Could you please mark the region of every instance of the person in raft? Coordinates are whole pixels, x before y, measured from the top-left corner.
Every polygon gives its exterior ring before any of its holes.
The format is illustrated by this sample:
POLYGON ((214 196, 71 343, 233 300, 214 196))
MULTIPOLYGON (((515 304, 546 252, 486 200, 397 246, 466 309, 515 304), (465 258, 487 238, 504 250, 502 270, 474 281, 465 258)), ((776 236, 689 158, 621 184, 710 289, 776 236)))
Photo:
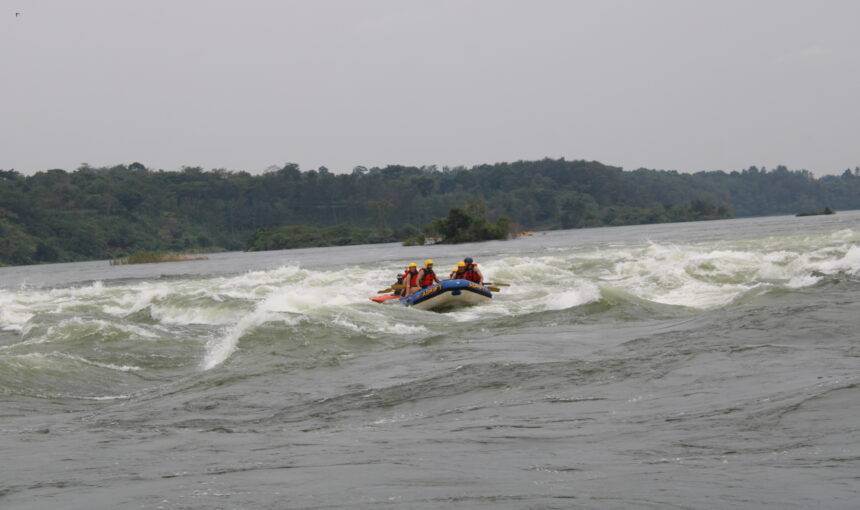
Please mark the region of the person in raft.
POLYGON ((463 279, 466 268, 466 264, 464 261, 460 261, 452 270, 451 274, 449 276, 450 279, 463 279))
POLYGON ((403 288, 398 295, 407 296, 413 293, 413 287, 416 291, 418 287, 418 279, 419 271, 415 262, 413 262, 408 265, 405 273, 401 275, 403 288))
POLYGON ((401 296, 404 294, 406 278, 411 268, 407 265, 404 271, 396 276, 396 282, 392 286, 394 295, 401 296))
POLYGON ((421 289, 429 287, 439 282, 433 268, 434 263, 432 259, 426 259, 423 267, 419 272, 417 276, 418 280, 418 284, 421 289))
POLYGON ((466 257, 463 261, 465 265, 465 270, 461 278, 465 279, 478 284, 483 284, 483 276, 481 272, 478 268, 476 264, 471 257, 466 257))

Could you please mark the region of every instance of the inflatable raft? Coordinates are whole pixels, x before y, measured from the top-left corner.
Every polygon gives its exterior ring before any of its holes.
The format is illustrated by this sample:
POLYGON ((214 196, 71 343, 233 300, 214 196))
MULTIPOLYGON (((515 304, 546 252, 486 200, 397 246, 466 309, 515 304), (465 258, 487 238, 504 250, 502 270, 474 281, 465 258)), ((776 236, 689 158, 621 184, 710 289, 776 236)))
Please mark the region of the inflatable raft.
POLYGON ((493 296, 491 291, 482 285, 461 279, 452 280, 444 280, 437 284, 417 292, 408 297, 399 299, 402 304, 424 310, 439 311, 491 302, 493 296))

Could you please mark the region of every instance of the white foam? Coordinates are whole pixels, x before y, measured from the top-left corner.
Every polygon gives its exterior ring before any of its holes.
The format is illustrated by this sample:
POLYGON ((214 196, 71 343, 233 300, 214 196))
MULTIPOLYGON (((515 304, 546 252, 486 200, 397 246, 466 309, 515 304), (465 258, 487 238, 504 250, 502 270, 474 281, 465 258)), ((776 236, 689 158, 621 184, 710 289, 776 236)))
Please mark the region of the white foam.
POLYGON ((34 314, 23 311, 19 309, 15 309, 10 306, 0 309, 0 328, 7 331, 12 331, 23 332, 24 326, 29 320, 33 318, 34 314))
MULTIPOLYGON (((769 238, 758 243, 740 242, 733 245, 727 242, 696 245, 679 245, 652 243, 642 246, 619 246, 588 251, 556 251, 544 257, 509 257, 486 264, 487 272, 500 279, 516 284, 516 292, 506 288, 501 296, 517 294, 517 303, 509 305, 511 311, 532 311, 529 301, 540 291, 548 293, 540 304, 545 309, 560 309, 583 304, 595 296, 593 291, 584 290, 582 280, 610 286, 649 301, 705 309, 723 306, 744 294, 763 285, 797 288, 813 285, 821 279, 812 273, 832 274, 838 272, 857 274, 860 269, 860 248, 844 241, 856 238, 852 229, 803 239, 769 238)), ((466 313, 460 317, 470 321, 480 314, 466 313)))
MULTIPOLYGON (((601 289, 632 295, 653 302, 703 309, 725 306, 753 289, 774 288, 795 289, 817 284, 825 274, 860 275, 860 249, 856 230, 848 229, 805 236, 775 236, 764 239, 686 244, 650 243, 635 245, 616 244, 597 247, 560 247, 536 253, 504 256, 479 261, 486 280, 511 283, 496 294, 492 303, 440 316, 427 312, 369 303, 368 298, 393 281, 394 275, 402 269, 401 261, 382 267, 342 267, 330 270, 312 270, 294 265, 224 277, 159 280, 110 285, 99 282, 79 287, 43 290, 25 288, 0 290, 0 330, 17 332, 31 345, 48 342, 53 346, 85 333, 79 328, 115 329, 141 339, 193 336, 206 344, 201 367, 208 370, 228 360, 243 338, 263 324, 279 320, 290 325, 305 321, 368 335, 422 336, 437 330, 444 321, 471 321, 577 307, 601 299, 601 289), (148 310, 155 324, 135 324, 137 312, 148 310)), ((455 260, 437 260, 439 267, 446 267, 455 260)))
POLYGON ((377 330, 383 333, 408 336, 423 334, 429 331, 425 326, 419 325, 412 325, 400 323, 387 323, 380 326, 377 330))
POLYGON ((856 275, 860 273, 860 246, 856 245, 851 245, 845 252, 843 256, 835 259, 824 260, 812 265, 818 270, 826 274, 833 274, 839 272, 843 272, 856 275))
POLYGON ((561 310, 583 305, 592 302, 598 301, 601 297, 601 293, 597 285, 591 284, 587 284, 577 289, 565 290, 558 292, 548 294, 543 300, 545 309, 550 310, 561 310))

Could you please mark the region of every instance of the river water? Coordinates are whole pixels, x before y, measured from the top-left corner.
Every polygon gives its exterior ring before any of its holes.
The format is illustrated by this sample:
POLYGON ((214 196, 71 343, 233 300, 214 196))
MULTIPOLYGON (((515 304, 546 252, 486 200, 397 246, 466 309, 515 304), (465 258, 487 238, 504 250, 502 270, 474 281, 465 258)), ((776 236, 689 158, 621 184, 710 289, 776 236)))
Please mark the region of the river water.
POLYGON ((382 245, 212 255, 207 261, 131 266, 95 262, 0 269, 0 508, 474 508, 859 508, 860 497, 860 212, 848 212, 826 217, 781 217, 551 232, 506 242, 412 248, 382 245), (511 283, 489 304, 442 315, 368 301, 406 263, 430 256, 443 270, 464 256, 474 256, 489 280, 511 283))

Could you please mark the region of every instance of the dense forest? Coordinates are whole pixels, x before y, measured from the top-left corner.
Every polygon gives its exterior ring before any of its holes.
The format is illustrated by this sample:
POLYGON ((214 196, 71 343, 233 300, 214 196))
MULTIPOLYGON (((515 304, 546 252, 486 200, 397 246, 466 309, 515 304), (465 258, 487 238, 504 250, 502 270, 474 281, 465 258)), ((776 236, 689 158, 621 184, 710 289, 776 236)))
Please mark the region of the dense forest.
POLYGON ((492 222, 503 217, 526 229, 550 229, 697 220, 741 216, 788 214, 830 207, 839 210, 860 208, 860 169, 817 179, 810 172, 779 167, 769 171, 752 167, 744 171, 684 173, 643 169, 628 171, 594 162, 547 159, 451 168, 391 166, 380 168, 355 167, 350 173, 334 173, 323 167, 303 172, 293 163, 260 175, 187 167, 179 171, 152 170, 139 163, 103 168, 83 166, 72 172, 56 169, 25 176, 12 170, 0 171, 0 264, 21 264, 120 257, 139 250, 238 249, 266 249, 265 243, 256 245, 261 231, 299 232, 312 244, 335 244, 400 239, 420 233, 422 226, 447 215, 451 209, 479 201, 492 222))

